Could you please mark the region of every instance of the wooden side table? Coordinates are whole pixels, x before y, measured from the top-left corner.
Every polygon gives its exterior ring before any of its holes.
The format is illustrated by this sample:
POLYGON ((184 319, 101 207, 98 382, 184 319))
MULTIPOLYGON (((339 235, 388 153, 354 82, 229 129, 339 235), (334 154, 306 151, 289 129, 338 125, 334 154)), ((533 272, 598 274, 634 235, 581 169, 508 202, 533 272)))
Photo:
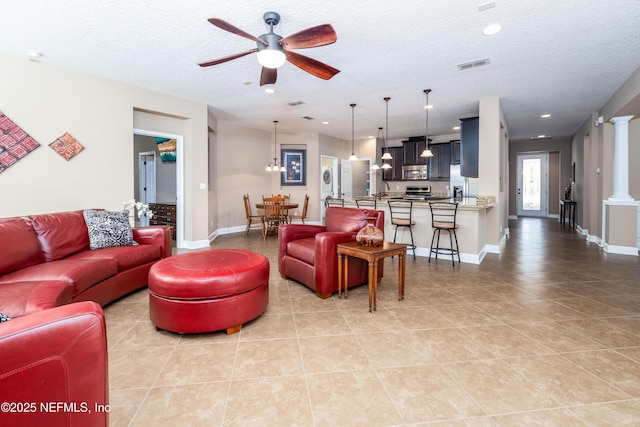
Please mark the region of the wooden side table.
POLYGON ((382 246, 376 247, 362 246, 355 241, 337 245, 338 263, 338 294, 341 299, 342 295, 342 287, 344 286, 345 299, 348 297, 347 281, 348 279, 348 257, 350 256, 368 261, 368 282, 369 304, 369 312, 376 311, 376 305, 378 278, 377 270, 378 262, 386 257, 398 255, 399 259, 398 274, 398 290, 399 300, 404 300, 404 285, 407 245, 389 242, 385 241, 382 246))
POLYGON ((561 224, 564 229, 565 225, 565 220, 566 208, 569 207, 569 213, 568 218, 570 225, 574 230, 576 225, 575 219, 577 204, 577 202, 572 200, 560 200, 560 218, 561 224))

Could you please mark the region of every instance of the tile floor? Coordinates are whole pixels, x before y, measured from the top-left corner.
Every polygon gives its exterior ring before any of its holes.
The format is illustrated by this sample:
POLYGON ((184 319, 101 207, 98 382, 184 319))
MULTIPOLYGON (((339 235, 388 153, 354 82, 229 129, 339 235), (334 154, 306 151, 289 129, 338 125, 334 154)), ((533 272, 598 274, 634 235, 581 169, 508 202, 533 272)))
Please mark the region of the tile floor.
POLYGON ((385 260, 385 275, 379 290, 378 312, 369 314, 366 287, 352 288, 347 301, 333 297, 323 301, 301 284, 281 279, 278 273, 276 238, 263 240, 256 230, 245 239, 242 234, 221 236, 211 246, 245 248, 265 254, 271 260, 270 303, 265 313, 232 336, 220 333, 184 336, 155 330, 148 318, 146 289, 105 307, 108 329, 111 414, 111 426, 396 426, 421 425, 472 426, 607 426, 640 425, 640 260, 636 257, 609 255, 555 220, 522 218, 509 224, 511 232, 502 255, 489 254, 481 265, 462 264, 408 257, 405 301, 397 301, 397 259, 385 260))

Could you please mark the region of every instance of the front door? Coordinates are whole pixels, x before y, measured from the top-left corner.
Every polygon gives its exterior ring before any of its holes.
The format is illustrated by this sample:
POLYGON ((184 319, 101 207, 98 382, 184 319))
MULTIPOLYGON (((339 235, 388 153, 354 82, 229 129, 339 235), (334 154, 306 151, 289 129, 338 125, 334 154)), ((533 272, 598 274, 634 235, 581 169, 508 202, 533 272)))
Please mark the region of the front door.
POLYGON ((548 153, 538 153, 536 154, 521 154, 517 156, 517 202, 518 216, 539 216, 546 217, 548 210, 548 153))

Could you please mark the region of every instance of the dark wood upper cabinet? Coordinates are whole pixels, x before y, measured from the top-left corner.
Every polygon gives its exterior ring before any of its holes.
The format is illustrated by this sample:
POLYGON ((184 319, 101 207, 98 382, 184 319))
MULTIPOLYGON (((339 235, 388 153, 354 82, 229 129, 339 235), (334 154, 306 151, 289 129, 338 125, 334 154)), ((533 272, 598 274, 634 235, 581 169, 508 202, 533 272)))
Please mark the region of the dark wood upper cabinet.
POLYGON ((461 130, 460 153, 461 175, 467 177, 478 177, 479 143, 479 117, 461 119, 461 130))
POLYGON ((450 180, 451 149, 452 143, 440 143, 438 144, 430 144, 429 147, 433 155, 430 159, 430 164, 429 173, 430 171, 429 179, 434 180, 450 180))
MULTIPOLYGON (((392 168, 390 169, 382 169, 382 177, 383 181, 401 181, 402 179, 403 152, 403 147, 396 146, 398 147, 388 147, 388 151, 389 151, 393 158, 392 160, 382 161, 391 164, 392 168)), ((385 152, 384 147, 381 151, 381 154, 385 152)))
POLYGON ((426 147, 426 141, 425 137, 411 137, 407 140, 403 140, 403 165, 427 165, 427 158, 419 157, 426 147))
POLYGON ((451 164, 460 164, 460 141, 458 140, 456 141, 451 141, 451 164))

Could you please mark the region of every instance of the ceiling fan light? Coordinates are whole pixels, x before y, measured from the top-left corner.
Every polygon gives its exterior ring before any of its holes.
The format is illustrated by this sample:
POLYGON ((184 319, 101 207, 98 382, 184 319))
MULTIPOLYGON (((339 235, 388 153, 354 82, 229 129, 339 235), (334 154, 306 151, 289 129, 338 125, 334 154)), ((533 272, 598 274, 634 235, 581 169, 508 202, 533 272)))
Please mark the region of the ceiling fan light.
POLYGON ((392 160, 393 158, 390 152, 388 151, 386 151, 381 157, 382 160, 392 160))
POLYGON ((267 68, 273 69, 281 67, 285 64, 286 60, 285 54, 282 51, 270 48, 265 48, 257 53, 258 62, 263 66, 267 68))
POLYGON ((420 156, 421 157, 425 158, 429 157, 433 157, 434 156, 430 149, 426 148, 427 149, 424 149, 420 156))

